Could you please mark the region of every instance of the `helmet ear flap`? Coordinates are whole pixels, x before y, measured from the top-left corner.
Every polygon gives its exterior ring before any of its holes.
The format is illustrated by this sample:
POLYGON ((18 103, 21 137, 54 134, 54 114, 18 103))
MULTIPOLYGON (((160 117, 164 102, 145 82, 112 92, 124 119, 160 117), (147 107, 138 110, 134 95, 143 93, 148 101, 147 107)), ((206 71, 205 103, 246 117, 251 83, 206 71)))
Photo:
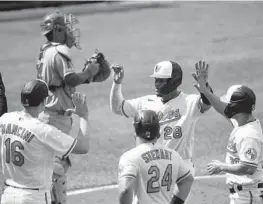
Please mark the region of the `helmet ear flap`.
POLYGON ((167 83, 169 84, 175 89, 180 86, 182 82, 181 78, 177 77, 173 77, 169 79, 168 79, 167 83))

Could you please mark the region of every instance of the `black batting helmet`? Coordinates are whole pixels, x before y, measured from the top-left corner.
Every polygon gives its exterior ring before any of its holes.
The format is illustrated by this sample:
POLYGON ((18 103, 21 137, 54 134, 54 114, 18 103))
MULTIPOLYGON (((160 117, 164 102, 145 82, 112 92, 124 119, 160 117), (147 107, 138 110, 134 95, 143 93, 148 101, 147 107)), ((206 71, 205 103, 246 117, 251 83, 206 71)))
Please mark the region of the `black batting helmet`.
POLYGON ((52 94, 49 90, 46 82, 42 80, 38 79, 34 79, 27 82, 22 89, 21 94, 21 102, 24 107, 35 107, 37 106, 47 98, 45 97, 52 96, 52 94))
POLYGON ((144 139, 148 140, 152 140, 160 137, 160 133, 159 132, 160 128, 158 116, 154 111, 150 110, 140 110, 134 118, 134 126, 137 137, 138 136, 144 139))
POLYGON ((255 94, 251 89, 246 86, 242 85, 234 85, 230 87, 229 88, 226 95, 223 98, 222 96, 223 101, 227 102, 228 104, 224 112, 225 112, 225 114, 228 118, 232 118, 235 114, 240 113, 251 113, 255 108, 256 98, 255 94))

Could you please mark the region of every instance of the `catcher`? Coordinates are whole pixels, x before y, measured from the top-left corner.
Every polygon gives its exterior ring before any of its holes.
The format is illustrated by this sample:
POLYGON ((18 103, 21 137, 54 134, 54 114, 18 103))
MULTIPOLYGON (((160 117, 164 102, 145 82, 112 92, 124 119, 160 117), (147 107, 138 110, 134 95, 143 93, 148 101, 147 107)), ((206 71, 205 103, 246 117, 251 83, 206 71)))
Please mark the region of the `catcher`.
MULTIPOLYGON (((78 22, 77 18, 72 14, 64 14, 58 11, 56 12, 47 14, 43 19, 41 26, 42 35, 46 37, 47 41, 43 46, 41 46, 36 68, 37 68, 37 78, 45 81, 48 85, 51 92, 53 92, 53 96, 48 97, 45 110, 39 117, 42 121, 54 126, 67 134, 70 132, 72 125, 72 116, 66 112, 67 109, 71 109, 74 107, 71 96, 75 92, 76 86, 83 84, 88 84, 92 82, 102 82, 108 78, 110 74, 110 65, 105 59, 103 54, 97 51, 94 55, 85 62, 82 72, 77 73, 74 68, 69 50, 74 46, 79 49, 81 49, 79 44, 80 34, 80 30, 74 27, 78 22)), ((53 184, 51 192, 52 202, 54 204, 66 204, 66 172, 71 164, 69 158, 63 160, 56 156, 55 163, 55 168, 53 174, 53 184)))

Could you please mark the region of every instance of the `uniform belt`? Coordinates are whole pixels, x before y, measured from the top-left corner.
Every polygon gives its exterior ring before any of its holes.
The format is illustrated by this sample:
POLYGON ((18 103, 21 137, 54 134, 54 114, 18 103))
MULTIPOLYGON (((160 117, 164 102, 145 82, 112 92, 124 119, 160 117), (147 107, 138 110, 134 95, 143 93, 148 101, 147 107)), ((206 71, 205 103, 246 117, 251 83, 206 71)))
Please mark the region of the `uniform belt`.
MULTIPOLYGON (((65 115, 66 111, 62 110, 59 110, 55 112, 59 114, 57 115, 65 115)), ((69 112, 69 116, 71 116, 71 112, 69 112)))
POLYGON ((246 190, 250 189, 251 190, 257 188, 263 188, 263 183, 258 183, 258 184, 250 188, 246 186, 240 185, 236 185, 236 187, 232 186, 233 187, 229 188, 229 192, 232 194, 237 192, 238 191, 239 192, 243 190, 246 190))
POLYGON ((31 188, 21 187, 10 185, 5 182, 4 181, 4 185, 10 187, 21 189, 32 190, 38 190, 39 192, 40 188, 31 188))
MULTIPOLYGON (((53 113, 54 114, 61 115, 65 115, 66 111, 62 110, 51 111, 51 110, 46 109, 46 112, 52 114, 53 113)), ((71 116, 72 114, 70 111, 67 116, 71 116)))

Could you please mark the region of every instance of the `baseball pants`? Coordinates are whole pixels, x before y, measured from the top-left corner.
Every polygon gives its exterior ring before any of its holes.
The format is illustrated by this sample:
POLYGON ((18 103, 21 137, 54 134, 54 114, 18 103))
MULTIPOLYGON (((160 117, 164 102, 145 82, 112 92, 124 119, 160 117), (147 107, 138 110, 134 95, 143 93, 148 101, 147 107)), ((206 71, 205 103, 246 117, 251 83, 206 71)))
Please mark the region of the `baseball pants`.
POLYGON ((1 204, 50 204, 51 202, 50 191, 48 190, 37 190, 21 189, 8 186, 9 187, 5 186, 2 193, 1 200, 1 204))
POLYGON ((230 204, 263 204, 263 198, 261 196, 263 195, 263 191, 258 189, 254 189, 256 190, 245 191, 241 191, 237 193, 230 194, 229 199, 230 197, 230 204))
MULTIPOLYGON (((193 176, 195 176, 195 169, 194 165, 192 161, 192 159, 188 159, 184 160, 185 165, 189 168, 193 176)), ((174 192, 178 191, 177 185, 176 187, 175 185, 174 192)), ((187 199, 186 198, 185 203, 187 203, 187 199)))
MULTIPOLYGON (((52 180, 54 182, 52 183, 51 196, 52 204, 66 204, 66 200, 67 196, 66 194, 67 190, 67 179, 66 174, 70 165, 71 165, 69 158, 65 160, 60 159, 62 158, 56 157, 54 163, 54 168, 52 180)), ((71 116, 60 115, 54 112, 45 111, 45 112, 40 115, 39 117, 42 121, 51 125, 57 128, 63 132, 67 134, 69 134, 70 131, 72 127, 72 120, 71 116)))
POLYGON ((192 159, 188 159, 184 160, 185 165, 189 168, 193 176, 195 176, 195 169, 194 165, 192 161, 192 159))

